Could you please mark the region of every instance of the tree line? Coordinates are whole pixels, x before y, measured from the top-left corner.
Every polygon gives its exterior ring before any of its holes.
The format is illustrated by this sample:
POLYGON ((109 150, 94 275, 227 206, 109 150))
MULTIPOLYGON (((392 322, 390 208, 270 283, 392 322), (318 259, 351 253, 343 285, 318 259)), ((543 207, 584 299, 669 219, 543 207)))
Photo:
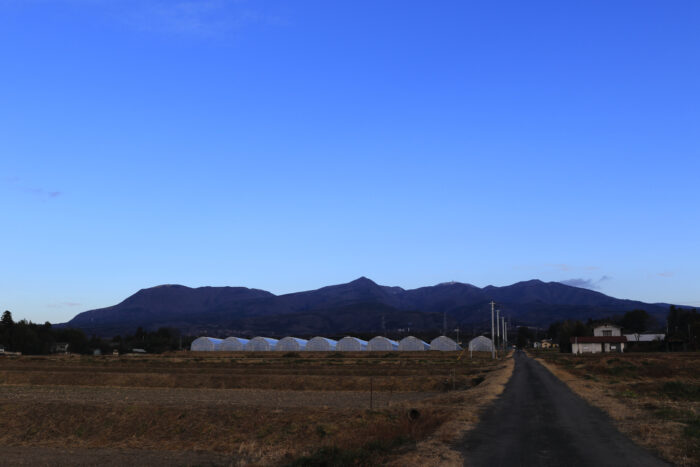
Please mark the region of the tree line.
POLYGON ((92 354, 97 350, 102 354, 110 354, 115 350, 121 353, 131 352, 135 349, 142 349, 149 353, 158 353, 187 348, 194 338, 182 335, 177 329, 164 327, 154 331, 147 331, 139 327, 134 334, 122 336, 115 336, 110 339, 103 339, 95 335, 88 337, 81 329, 58 327, 53 326, 48 322, 39 325, 26 320, 14 321, 11 312, 6 310, 0 320, 0 345, 6 351, 32 355, 43 355, 55 352, 58 344, 68 344, 69 353, 92 354))

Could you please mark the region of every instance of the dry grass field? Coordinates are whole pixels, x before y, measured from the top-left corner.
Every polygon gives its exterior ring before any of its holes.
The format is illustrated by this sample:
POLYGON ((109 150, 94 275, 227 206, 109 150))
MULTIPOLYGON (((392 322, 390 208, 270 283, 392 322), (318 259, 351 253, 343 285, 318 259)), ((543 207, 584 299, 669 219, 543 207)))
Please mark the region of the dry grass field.
POLYGON ((554 373, 582 397, 607 412, 616 423, 619 429, 640 444, 645 445, 675 465, 700 465, 700 355, 696 353, 649 353, 603 354, 578 356, 549 352, 542 352, 533 354, 554 373))
POLYGON ((496 394, 494 374, 505 380, 508 365, 482 356, 457 360, 458 353, 427 352, 405 353, 176 353, 162 355, 104 356, 0 357, 0 440, 6 464, 89 464, 119 465, 137 460, 153 465, 365 465, 395 461, 417 449, 441 455, 437 444, 450 442, 454 438, 443 434, 446 428, 460 421, 475 421, 477 409, 496 394))

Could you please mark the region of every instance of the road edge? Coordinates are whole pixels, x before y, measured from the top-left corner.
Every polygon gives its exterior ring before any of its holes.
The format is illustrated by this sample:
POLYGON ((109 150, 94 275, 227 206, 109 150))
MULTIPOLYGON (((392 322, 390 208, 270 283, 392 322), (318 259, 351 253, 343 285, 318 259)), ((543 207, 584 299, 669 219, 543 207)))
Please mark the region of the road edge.
POLYGON ((571 373, 536 356, 529 354, 527 355, 539 363, 553 375, 561 381, 573 392, 583 399, 589 404, 601 410, 608 415, 617 429, 634 443, 660 459, 673 465, 677 464, 663 452, 662 445, 657 442, 653 432, 647 432, 642 435, 638 429, 642 422, 648 422, 649 416, 640 409, 626 404, 606 394, 605 389, 600 385, 576 376, 571 373))
POLYGON ((416 448, 391 461, 387 465, 398 467, 411 467, 464 466, 464 454, 459 450, 457 443, 476 427, 484 411, 489 408, 503 392, 513 373, 514 367, 513 353, 512 352, 503 359, 501 367, 489 373, 479 385, 466 391, 459 391, 448 396, 453 399, 451 407, 459 407, 458 412, 455 417, 441 426, 433 435, 417 444, 416 448))

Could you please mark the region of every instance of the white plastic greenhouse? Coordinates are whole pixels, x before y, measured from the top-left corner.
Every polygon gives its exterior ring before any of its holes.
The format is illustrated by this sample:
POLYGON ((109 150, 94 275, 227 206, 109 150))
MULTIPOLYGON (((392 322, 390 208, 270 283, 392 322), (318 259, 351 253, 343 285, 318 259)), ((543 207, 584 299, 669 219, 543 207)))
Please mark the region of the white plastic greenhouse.
POLYGON ((307 340, 293 337, 285 337, 277 342, 274 348, 275 351, 301 351, 305 350, 308 342, 307 340))
POLYGON ((265 337, 258 336, 253 338, 246 344, 245 349, 247 351, 270 351, 274 349, 278 341, 277 339, 265 337))
POLYGON ((229 337, 224 339, 219 350, 224 351, 241 351, 245 350, 245 346, 250 341, 247 339, 235 337, 229 337))
POLYGON ((491 352, 493 348, 492 340, 484 336, 478 336, 470 341, 468 347, 470 351, 484 351, 491 352))
POLYGON ((399 341, 398 350, 401 351, 424 351, 430 349, 430 345, 427 343, 413 336, 408 336, 399 341))
POLYGON ((367 351, 393 351, 398 350, 399 343, 382 336, 376 336, 369 341, 367 347, 367 351))
POLYGON ((455 341, 448 337, 444 336, 439 336, 431 341, 430 346, 430 350, 447 351, 453 351, 460 350, 459 345, 455 341))
POLYGON ((331 351, 336 350, 337 345, 337 341, 327 338, 318 336, 309 340, 306 346, 306 351, 331 351))
POLYGON ((193 351, 213 351, 220 350, 222 343, 222 339, 215 338, 209 337, 199 337, 192 342, 190 350, 193 351))
POLYGON ((336 350, 341 351, 363 351, 367 350, 368 342, 351 336, 347 336, 339 340, 336 347, 336 350))

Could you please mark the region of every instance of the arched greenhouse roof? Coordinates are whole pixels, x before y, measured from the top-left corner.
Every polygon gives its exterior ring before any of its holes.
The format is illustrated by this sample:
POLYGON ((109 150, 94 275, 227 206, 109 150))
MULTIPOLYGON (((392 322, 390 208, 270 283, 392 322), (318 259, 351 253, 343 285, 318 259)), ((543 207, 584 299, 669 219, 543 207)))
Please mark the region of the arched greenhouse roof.
POLYGON ((307 340, 289 336, 282 339, 277 342, 274 348, 275 351, 301 351, 306 349, 307 344, 307 340))
POLYGON ((278 341, 277 339, 259 336, 252 338, 246 345, 245 348, 246 351, 270 351, 274 349, 278 341))
POLYGON ((399 341, 398 350, 401 351, 424 351, 430 349, 430 345, 422 340, 417 338, 413 336, 408 336, 399 341))
POLYGON ((222 343, 222 339, 215 338, 203 336, 204 337, 199 337, 192 342, 190 349, 192 351, 215 351, 220 349, 222 343))
POLYGON ((369 341, 367 347, 367 351, 393 351, 398 350, 398 342, 394 341, 382 336, 376 336, 369 341))
POLYGON ((337 346, 337 341, 327 338, 318 336, 309 340, 306 346, 306 351, 331 351, 336 350, 337 346))
POLYGON ((221 346, 220 350, 225 351, 241 351, 245 350, 245 346, 250 341, 247 339, 236 337, 228 337, 223 340, 221 346))
POLYGON ((469 341, 469 351, 480 351, 491 352, 493 348, 492 340, 484 336, 479 336, 469 341))
POLYGON ((430 341, 430 350, 447 351, 455 351, 461 349, 455 341, 450 338, 446 336, 440 336, 430 341))
POLYGON ((346 336, 339 340, 336 347, 336 350, 341 351, 363 351, 367 350, 368 342, 351 336, 346 336))

